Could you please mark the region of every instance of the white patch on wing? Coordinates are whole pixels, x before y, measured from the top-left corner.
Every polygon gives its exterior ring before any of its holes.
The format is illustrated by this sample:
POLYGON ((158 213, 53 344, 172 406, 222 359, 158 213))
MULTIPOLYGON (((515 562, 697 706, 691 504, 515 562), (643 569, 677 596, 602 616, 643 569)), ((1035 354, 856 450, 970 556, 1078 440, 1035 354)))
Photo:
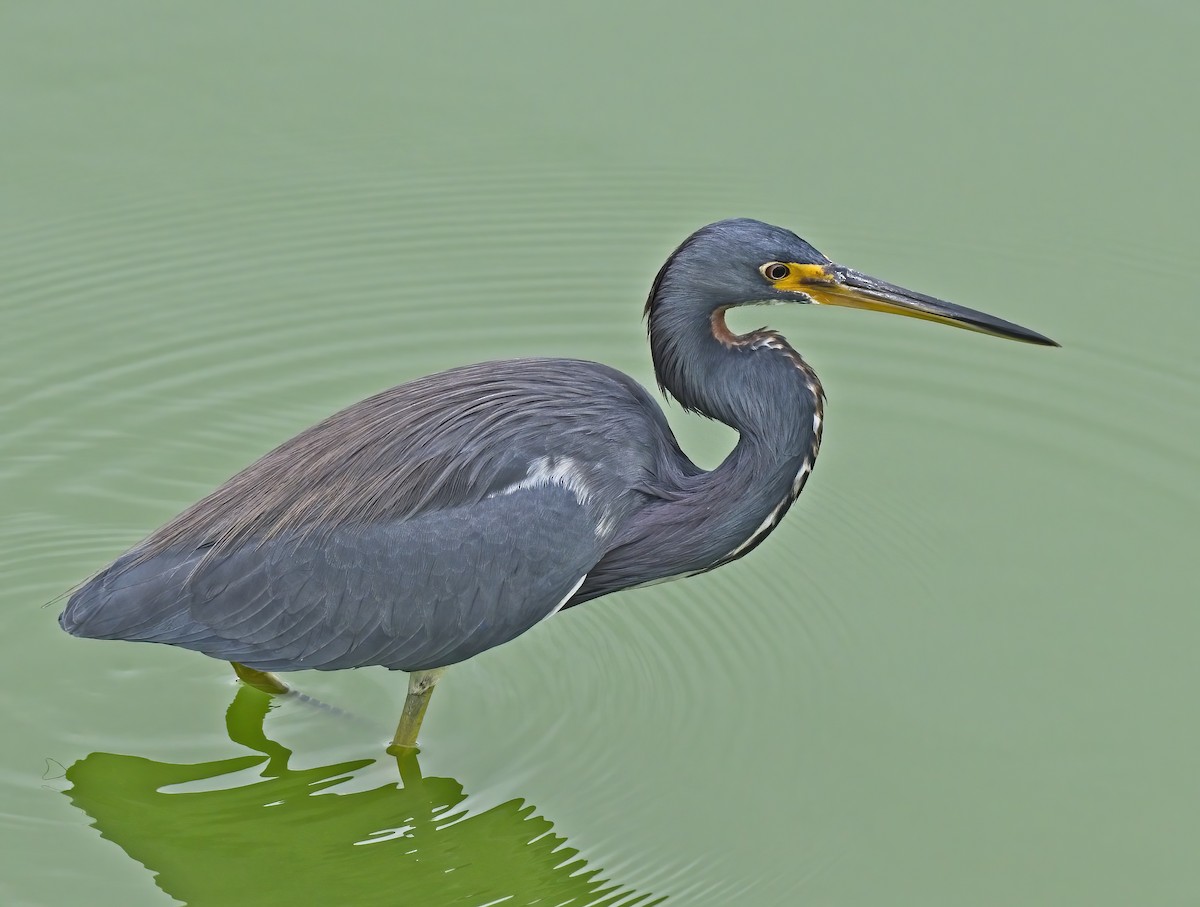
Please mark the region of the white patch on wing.
POLYGON ((578 590, 586 578, 586 572, 572 587, 570 591, 566 595, 546 616, 547 617, 554 615, 569 601, 578 590))
MULTIPOLYGON (((506 495, 525 490, 558 486, 572 493, 581 507, 592 501, 592 491, 585 478, 585 471, 576 459, 569 457, 538 457, 530 463, 525 478, 488 496, 506 495)), ((600 505, 598 509, 600 518, 593 531, 597 538, 608 536, 615 530, 616 524, 607 508, 600 505)))
POLYGON ((532 461, 528 468, 526 478, 497 492, 490 496, 511 494, 521 490, 557 485, 570 491, 581 506, 590 500, 590 490, 585 480, 583 471, 572 457, 539 457, 532 461))
POLYGON ((606 511, 606 515, 601 518, 594 531, 597 538, 603 538, 611 534, 616 528, 616 522, 606 511))

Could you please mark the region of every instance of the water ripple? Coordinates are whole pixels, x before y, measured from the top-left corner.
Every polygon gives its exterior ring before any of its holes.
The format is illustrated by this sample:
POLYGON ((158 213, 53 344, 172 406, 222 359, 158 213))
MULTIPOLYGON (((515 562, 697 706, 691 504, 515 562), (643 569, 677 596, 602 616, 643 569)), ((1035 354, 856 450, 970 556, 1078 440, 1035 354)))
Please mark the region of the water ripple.
MULTIPOLYGON (((0 611, 13 669, 44 678, 50 694, 35 701, 10 689, 1 699, 13 726, 54 740, 55 753, 94 747, 164 759, 217 758, 225 741, 216 719, 233 685, 225 671, 179 652, 75 645, 71 657, 97 680, 86 689, 41 667, 57 633, 54 608, 38 608, 253 458, 327 413, 391 384, 455 364, 510 355, 571 355, 606 359, 649 375, 639 307, 660 258, 703 219, 747 213, 737 191, 685 173, 601 174, 528 172, 432 175, 413 182, 269 186, 212 196, 159 198, 0 234, 6 294, 0 484, 7 505, 0 568, 19 607, 0 611), (120 706, 140 702, 149 715, 183 715, 166 734, 120 706)), ((888 690, 896 665, 870 654, 872 610, 847 597, 864 569, 919 598, 940 571, 946 509, 927 507, 903 483, 936 459, 945 479, 986 494, 989 476, 969 458, 984 446, 997 463, 1051 463, 1021 474, 1068 496, 1063 464, 1074 462, 1148 494, 1195 506, 1197 453, 1159 426, 1194 422, 1195 361, 1066 337, 1064 351, 1038 351, 863 313, 772 309, 768 315, 819 368, 830 394, 825 450, 809 488, 785 523, 759 552, 712 575, 613 597, 556 618, 515 643, 454 669, 428 723, 428 760, 463 764, 471 791, 456 809, 473 816, 527 795, 554 816, 570 839, 618 877, 684 902, 776 897, 837 860, 851 838, 851 793, 827 768, 843 760, 838 714, 853 689, 888 690), (730 848, 671 863, 588 828, 622 828, 631 816, 655 819, 649 789, 683 817, 722 816, 711 834, 730 848), (790 864, 749 879, 736 825, 775 809, 802 812, 804 833, 777 845, 790 864), (781 750, 796 764, 791 776, 772 774, 781 750), (578 801, 554 803, 555 791, 573 789, 578 801), (713 765, 727 766, 729 777, 712 785, 713 765), (701 804, 670 797, 691 789, 701 804), (630 781, 631 765, 650 776, 630 781)), ((293 700, 278 703, 269 723, 314 765, 350 758, 385 741, 403 679, 382 671, 300 676, 302 689, 361 717, 348 723, 293 700)), ((914 240, 891 241, 845 222, 828 229, 841 248, 915 257, 914 240)), ((1056 264, 1034 254, 1021 260, 1030 275, 1056 264)), ((1014 300, 1007 315, 1021 321, 1027 302, 1014 300)))

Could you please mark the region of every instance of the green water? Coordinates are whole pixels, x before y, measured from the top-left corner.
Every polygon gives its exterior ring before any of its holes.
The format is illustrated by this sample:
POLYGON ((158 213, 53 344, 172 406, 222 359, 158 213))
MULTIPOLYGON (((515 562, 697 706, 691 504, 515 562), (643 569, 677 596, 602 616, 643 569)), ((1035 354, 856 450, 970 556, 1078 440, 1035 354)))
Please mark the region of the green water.
MULTIPOLYGON (((1190 3, 640 4, 141 3, 10 3, 0 15, 0 897, 4 905, 316 904, 493 905, 828 905, 1195 904, 1200 897, 1200 722, 1196 561, 1200 483, 1195 226, 1199 15, 1190 3), (836 261, 1045 331, 1065 348, 1037 349, 914 321, 843 310, 757 309, 734 320, 741 330, 769 321, 806 354, 830 392, 821 460, 799 503, 767 543, 742 561, 702 578, 606 597, 450 671, 433 700, 418 767, 384 755, 405 680, 381 670, 291 676, 316 703, 239 691, 227 666, 178 649, 72 640, 57 628, 54 598, 267 449, 329 412, 384 387, 458 363, 515 355, 599 358, 652 384, 639 309, 661 259, 693 228, 723 216, 752 216, 791 226, 836 261)), ((706 466, 720 461, 732 436, 673 408, 669 414, 687 449, 706 466)))

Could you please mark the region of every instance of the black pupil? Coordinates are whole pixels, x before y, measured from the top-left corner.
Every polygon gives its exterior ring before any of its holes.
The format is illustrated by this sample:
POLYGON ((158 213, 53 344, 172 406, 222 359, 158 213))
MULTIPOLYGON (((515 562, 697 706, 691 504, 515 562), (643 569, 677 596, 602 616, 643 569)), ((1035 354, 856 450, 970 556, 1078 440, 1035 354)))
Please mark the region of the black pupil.
POLYGON ((789 272, 786 266, 780 264, 776 264, 768 267, 768 276, 773 280, 778 280, 786 277, 789 272))

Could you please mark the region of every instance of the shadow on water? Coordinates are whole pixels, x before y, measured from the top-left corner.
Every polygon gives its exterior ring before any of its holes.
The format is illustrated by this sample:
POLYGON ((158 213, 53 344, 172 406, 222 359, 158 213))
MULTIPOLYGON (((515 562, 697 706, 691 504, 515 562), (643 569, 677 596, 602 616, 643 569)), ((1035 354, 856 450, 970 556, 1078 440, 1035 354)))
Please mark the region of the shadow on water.
POLYGON ((292 752, 265 736, 264 722, 271 700, 264 694, 242 687, 228 709, 226 722, 230 741, 255 753, 197 764, 163 763, 131 755, 93 753, 71 765, 66 774, 71 802, 90 816, 101 834, 155 874, 160 889, 189 905, 289 905, 327 901, 347 904, 592 905, 596 907, 646 907, 666 901, 606 881, 555 833, 552 823, 518 798, 472 816, 455 808, 467 798, 461 785, 452 778, 423 776, 416 756, 396 757, 400 778, 373 789, 338 793, 338 786, 359 777, 376 761, 363 759, 304 769, 289 768, 292 752))

